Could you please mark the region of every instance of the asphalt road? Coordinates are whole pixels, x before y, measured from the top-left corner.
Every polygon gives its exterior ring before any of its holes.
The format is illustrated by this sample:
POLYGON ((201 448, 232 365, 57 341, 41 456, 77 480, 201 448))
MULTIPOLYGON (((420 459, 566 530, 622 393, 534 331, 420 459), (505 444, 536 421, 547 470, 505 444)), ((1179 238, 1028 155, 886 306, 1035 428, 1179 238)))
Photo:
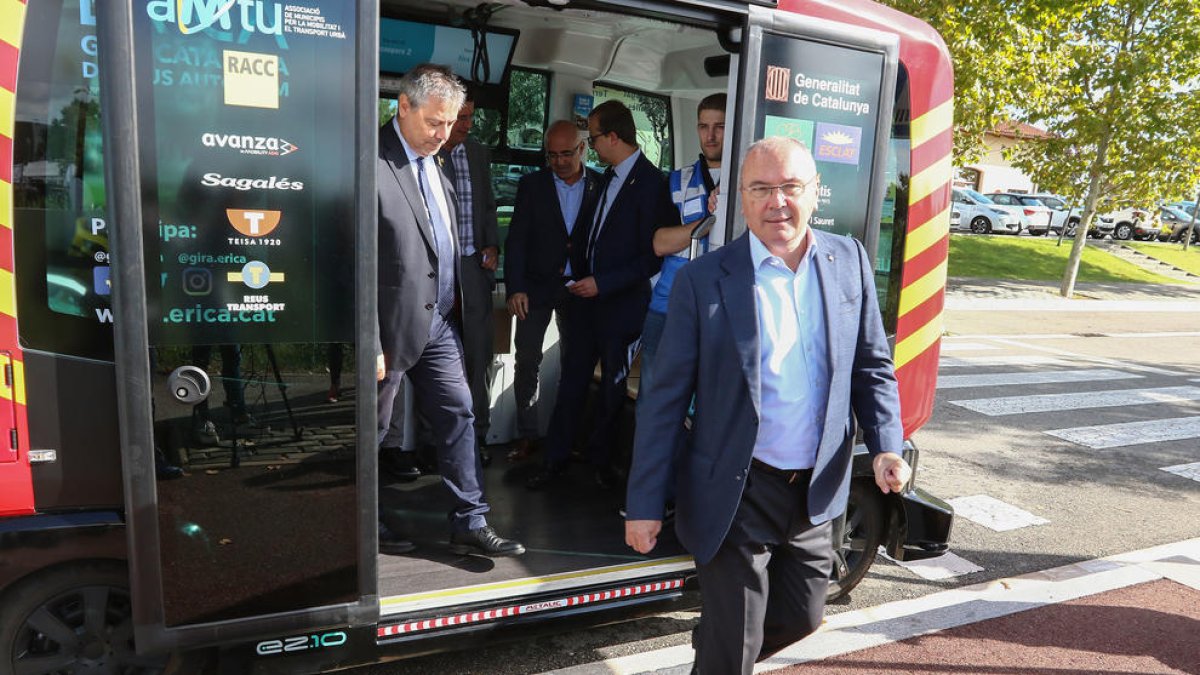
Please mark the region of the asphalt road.
MULTIPOLYGON (((1200 461, 1200 322, 1193 312, 948 311, 934 418, 914 438, 922 452, 918 482, 941 498, 976 503, 992 498, 1031 514, 1041 522, 1000 532, 961 516, 957 518, 951 544, 953 553, 980 570, 941 580, 929 580, 882 558, 848 601, 827 608, 830 614, 1200 536, 1200 483, 1162 469, 1200 461), (1173 428, 1176 440, 1154 440, 1173 428)), ((389 673, 535 673, 686 643, 697 614, 691 596, 674 612, 603 627, 572 631, 463 652, 436 655, 353 670, 354 675, 389 673)))

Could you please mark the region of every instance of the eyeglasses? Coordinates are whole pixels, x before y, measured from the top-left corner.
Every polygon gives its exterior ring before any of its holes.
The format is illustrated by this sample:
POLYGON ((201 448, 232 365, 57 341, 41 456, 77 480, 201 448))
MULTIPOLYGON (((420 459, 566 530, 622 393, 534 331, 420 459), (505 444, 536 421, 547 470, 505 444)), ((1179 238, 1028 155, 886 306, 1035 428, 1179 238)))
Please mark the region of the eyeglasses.
POLYGON ((595 139, 605 136, 608 132, 603 132, 598 134, 593 135, 589 135, 587 139, 587 143, 589 147, 594 149, 595 145, 595 139))
POLYGON ((761 202, 767 200, 778 190, 785 199, 794 199, 802 196, 808 187, 816 182, 818 177, 814 175, 814 178, 806 182, 799 183, 791 182, 778 185, 755 185, 741 188, 751 201, 761 202))
POLYGON ((553 162, 560 159, 564 160, 569 159, 577 155, 582 148, 583 144, 581 141, 574 149, 568 151, 558 152, 554 152, 548 151, 544 153, 548 161, 553 162))

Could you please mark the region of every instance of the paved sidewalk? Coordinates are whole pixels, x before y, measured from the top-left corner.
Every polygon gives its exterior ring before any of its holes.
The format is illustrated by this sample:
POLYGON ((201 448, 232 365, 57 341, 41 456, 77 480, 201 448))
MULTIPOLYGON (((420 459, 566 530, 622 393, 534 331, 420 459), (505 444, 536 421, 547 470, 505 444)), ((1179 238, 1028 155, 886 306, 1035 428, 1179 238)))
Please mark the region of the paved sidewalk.
MULTIPOLYGON (((1073 675, 1087 673, 1200 673, 1200 542, 1199 538, 993 581, 830 616, 818 632, 759 665, 755 672, 808 673, 872 673, 1073 675)), ((694 654, 689 646, 679 646, 580 666, 555 672, 573 675, 654 673, 658 675, 687 675, 694 654)))
POLYGON ((993 280, 965 278, 950 278, 947 282, 945 309, 960 311, 1055 311, 1200 312, 1200 284, 1184 285, 1171 285, 1083 282, 1077 284, 1074 296, 1071 300, 1060 296, 1058 282, 993 280))

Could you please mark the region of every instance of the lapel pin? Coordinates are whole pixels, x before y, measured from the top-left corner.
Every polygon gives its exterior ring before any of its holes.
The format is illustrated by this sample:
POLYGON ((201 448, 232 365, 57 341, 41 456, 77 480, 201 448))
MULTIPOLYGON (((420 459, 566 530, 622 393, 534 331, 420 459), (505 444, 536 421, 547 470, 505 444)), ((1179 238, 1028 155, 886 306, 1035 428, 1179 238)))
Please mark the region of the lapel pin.
POLYGON ((831 262, 835 261, 834 260, 834 258, 833 254, 827 254, 827 260, 831 262))

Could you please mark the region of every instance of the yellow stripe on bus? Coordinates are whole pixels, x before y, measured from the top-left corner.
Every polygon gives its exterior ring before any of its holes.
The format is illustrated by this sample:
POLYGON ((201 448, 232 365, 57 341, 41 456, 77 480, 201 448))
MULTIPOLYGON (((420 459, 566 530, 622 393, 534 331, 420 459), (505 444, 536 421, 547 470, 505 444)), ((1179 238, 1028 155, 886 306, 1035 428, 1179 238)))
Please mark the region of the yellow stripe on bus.
POLYGON ((0 226, 11 228, 12 206, 12 188, 11 184, 4 180, 0 180, 0 226))
POLYGON ((654 560, 623 565, 598 568, 576 572, 554 574, 541 577, 526 577, 509 581, 447 589, 432 592, 388 597, 380 601, 381 607, 470 594, 503 590, 508 590, 558 581, 578 579, 664 565, 692 561, 691 556, 681 556, 673 558, 654 560))
POLYGON ((14 133, 14 104, 15 94, 7 89, 0 87, 0 134, 11 139, 14 133))
MULTIPOLYGON (((16 390, 16 404, 25 405, 24 369, 22 361, 13 361, 13 386, 16 390)), ((3 378, 0 378, 0 399, 7 401, 13 400, 13 391, 7 386, 5 386, 3 378)), ((8 361, 8 357, 0 357, 0 366, 8 361)))
POLYGON ((0 0, 0 40, 18 48, 21 44, 21 39, 26 8, 25 4, 16 0, 0 0))
POLYGON ((904 287, 901 291, 899 305, 898 316, 902 317, 926 301, 944 288, 947 274, 947 261, 943 260, 939 265, 922 277, 904 287))
POLYGON ((950 182, 953 173, 951 155, 947 154, 936 162, 911 177, 909 203, 913 204, 923 199, 950 182))
POLYGON ((910 126, 912 147, 915 148, 950 128, 953 122, 953 101, 950 99, 912 121, 910 126))
POLYGON ((12 270, 0 269, 0 313, 11 317, 15 317, 14 281, 12 270))
POLYGON ((950 210, 948 206, 944 211, 934 216, 923 224, 912 230, 906 235, 904 261, 908 262, 942 240, 949 233, 949 220, 950 210))
POLYGON ((942 313, 939 314, 904 339, 897 343, 894 356, 895 366, 898 369, 922 354, 938 341, 942 332, 942 313))

